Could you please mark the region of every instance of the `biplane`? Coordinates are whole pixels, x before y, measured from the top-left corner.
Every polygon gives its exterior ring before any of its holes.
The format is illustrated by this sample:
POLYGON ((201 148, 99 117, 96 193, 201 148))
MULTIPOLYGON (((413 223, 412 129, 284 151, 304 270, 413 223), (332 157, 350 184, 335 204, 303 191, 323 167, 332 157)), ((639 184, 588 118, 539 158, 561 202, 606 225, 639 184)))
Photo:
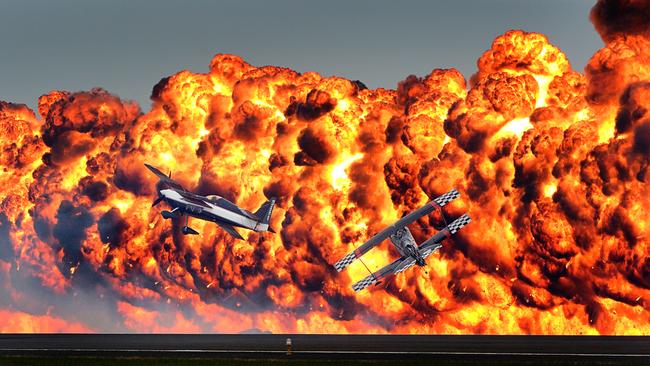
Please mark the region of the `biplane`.
POLYGON ((418 209, 406 215, 371 238, 362 245, 339 260, 334 265, 337 271, 341 271, 370 250, 388 238, 402 256, 398 259, 354 284, 353 289, 358 292, 371 285, 378 283, 383 279, 389 276, 398 274, 415 265, 422 266, 426 265, 425 259, 443 246, 441 242, 455 234, 463 227, 471 222, 470 216, 464 214, 452 222, 432 237, 418 245, 407 226, 437 209, 441 211, 444 206, 460 196, 456 188, 452 190, 434 199, 418 209))

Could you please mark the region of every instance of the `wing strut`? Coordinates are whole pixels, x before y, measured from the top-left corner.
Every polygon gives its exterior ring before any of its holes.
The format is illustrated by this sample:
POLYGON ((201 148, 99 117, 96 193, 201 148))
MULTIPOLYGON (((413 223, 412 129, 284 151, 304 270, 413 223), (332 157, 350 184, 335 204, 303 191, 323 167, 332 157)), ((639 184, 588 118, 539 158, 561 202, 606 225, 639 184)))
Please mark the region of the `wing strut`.
POLYGON ((442 217, 444 222, 445 222, 445 227, 448 227, 449 225, 445 215, 444 212, 440 206, 437 206, 437 208, 440 213, 442 217))
MULTIPOLYGON (((375 275, 374 274, 365 263, 360 256, 359 258, 358 258, 363 265, 369 273, 373 278, 374 279, 378 282, 380 281, 375 277, 375 275)), ((357 248, 355 244, 355 249, 357 248)))
POLYGON ((380 281, 374 276, 374 274, 365 263, 362 259, 363 258, 359 258, 359 259, 363 265, 373 278, 378 282, 380 281))

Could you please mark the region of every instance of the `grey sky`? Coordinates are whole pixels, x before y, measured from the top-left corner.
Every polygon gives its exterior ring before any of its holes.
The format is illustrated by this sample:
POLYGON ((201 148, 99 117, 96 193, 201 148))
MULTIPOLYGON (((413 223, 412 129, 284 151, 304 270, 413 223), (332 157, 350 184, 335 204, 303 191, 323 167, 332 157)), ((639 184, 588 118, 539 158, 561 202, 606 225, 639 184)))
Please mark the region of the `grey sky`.
POLYGON ((574 68, 581 71, 589 58, 603 44, 587 17, 594 2, 586 0, 525 0, 379 1, 322 0, 313 2, 293 1, 94 1, 0 0, 0 100, 25 103, 34 108, 38 96, 53 89, 75 91, 100 86, 124 98, 138 101, 144 110, 148 110, 150 90, 160 79, 183 69, 205 72, 213 55, 217 53, 236 53, 254 65, 273 65, 289 67, 301 72, 310 71, 360 80, 372 88, 393 87, 408 74, 424 75, 434 68, 456 67, 468 78, 476 69, 476 60, 488 48, 495 37, 510 29, 521 29, 543 33, 566 53, 574 68))

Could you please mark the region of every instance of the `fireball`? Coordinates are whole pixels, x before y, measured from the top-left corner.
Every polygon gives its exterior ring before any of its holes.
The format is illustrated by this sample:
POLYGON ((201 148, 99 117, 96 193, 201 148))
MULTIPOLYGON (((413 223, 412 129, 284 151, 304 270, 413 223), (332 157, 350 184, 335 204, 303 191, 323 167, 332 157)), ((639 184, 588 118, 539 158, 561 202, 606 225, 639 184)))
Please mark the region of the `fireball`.
MULTIPOLYGON (((648 227, 650 222, 650 67, 650 32, 629 11, 630 31, 605 14, 615 1, 601 0, 591 15, 607 44, 592 57, 583 74, 573 69, 564 54, 543 35, 521 31, 507 31, 478 59, 478 70, 469 84, 456 69, 435 70, 423 77, 409 76, 393 90, 369 90, 360 82, 271 66, 254 67, 235 55, 216 54, 206 74, 183 71, 161 80, 153 89, 150 111, 99 88, 80 92, 53 91, 39 98, 38 115, 23 105, 0 101, 0 260, 2 331, 193 332, 240 332, 252 329, 275 332, 352 333, 620 334, 650 334, 650 268, 648 227), (405 272, 356 296, 350 285, 368 273, 362 265, 338 274, 332 264, 390 222, 455 186, 464 198, 447 209, 452 217, 468 211, 474 222, 428 260, 429 267, 405 272), (234 239, 213 224, 196 222, 200 236, 180 236, 179 222, 167 223, 151 205, 156 193, 154 180, 142 163, 152 162, 172 173, 183 186, 200 194, 217 194, 246 207, 257 207, 269 197, 279 197, 271 224, 279 233, 249 233, 242 242, 234 239)), ((410 227, 418 243, 429 237, 444 221, 432 214, 410 227)), ((398 255, 385 245, 363 256, 366 266, 375 271, 398 255)), ((641 6, 632 1, 619 6, 641 6)))

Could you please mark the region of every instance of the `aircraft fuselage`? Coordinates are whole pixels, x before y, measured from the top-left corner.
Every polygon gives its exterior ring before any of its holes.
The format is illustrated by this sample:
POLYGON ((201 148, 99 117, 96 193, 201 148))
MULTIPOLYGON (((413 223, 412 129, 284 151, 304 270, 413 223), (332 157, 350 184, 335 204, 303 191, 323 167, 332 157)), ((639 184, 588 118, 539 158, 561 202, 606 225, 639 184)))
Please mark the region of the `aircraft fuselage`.
POLYGON ((220 197, 212 201, 206 197, 183 191, 179 191, 172 189, 163 189, 159 193, 164 200, 172 209, 170 213, 174 215, 179 215, 183 214, 204 220, 240 227, 262 232, 268 230, 268 224, 260 223, 255 216, 220 197))
POLYGON ((425 266, 426 264, 424 259, 418 250, 417 244, 410 231, 407 227, 403 227, 390 235, 390 239, 393 244, 402 256, 410 257, 414 259, 419 266, 425 266))

